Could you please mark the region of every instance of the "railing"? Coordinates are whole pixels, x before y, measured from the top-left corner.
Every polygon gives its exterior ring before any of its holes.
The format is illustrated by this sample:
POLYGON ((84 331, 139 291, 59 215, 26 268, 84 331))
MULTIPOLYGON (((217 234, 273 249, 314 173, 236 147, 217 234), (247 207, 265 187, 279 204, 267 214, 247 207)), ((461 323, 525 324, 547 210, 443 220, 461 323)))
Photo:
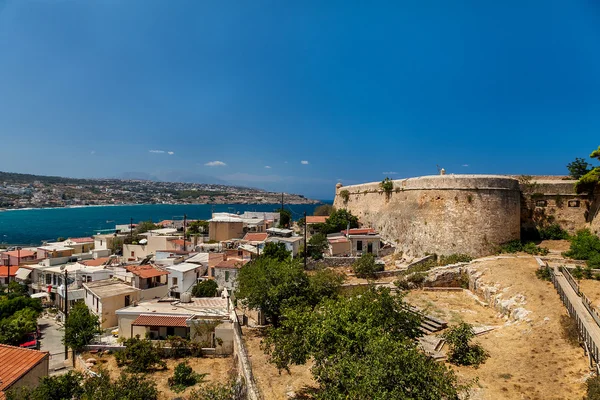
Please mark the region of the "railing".
MULTIPOLYGON (((600 351, 594 339, 590 334, 582 320, 582 316, 578 314, 576 309, 562 287, 555 273, 556 269, 550 268, 552 281, 563 303, 567 309, 569 314, 575 321, 582 341, 590 359, 590 365, 594 360, 598 373, 600 373, 600 368, 599 364, 600 358, 600 351)), ((559 270, 578 295, 583 299, 585 296, 582 297, 579 288, 579 286, 575 281, 570 273, 563 266, 559 270)), ((591 312, 592 317, 597 324, 599 323, 595 312, 591 312)), ((583 303, 587 311, 590 311, 584 300, 583 303)))

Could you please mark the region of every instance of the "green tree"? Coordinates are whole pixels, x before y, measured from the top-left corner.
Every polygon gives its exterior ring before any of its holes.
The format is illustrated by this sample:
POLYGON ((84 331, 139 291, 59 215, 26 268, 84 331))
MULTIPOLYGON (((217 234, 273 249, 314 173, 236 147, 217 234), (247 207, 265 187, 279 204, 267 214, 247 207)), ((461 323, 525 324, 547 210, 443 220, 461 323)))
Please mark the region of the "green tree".
POLYGON ((590 164, 582 158, 577 158, 566 166, 569 171, 569 176, 574 179, 579 179, 590 171, 592 165, 590 164))
POLYGON ((340 291, 341 285, 344 280, 344 276, 330 269, 325 268, 316 271, 308 276, 309 282, 309 295, 308 304, 313 306, 317 304, 325 298, 334 298, 338 296, 340 291))
POLYGON ((10 318, 4 319, 0 325, 0 343, 16 346, 24 342, 27 334, 37 331, 37 319, 40 313, 30 308, 24 308, 14 313, 10 318))
POLYGON ((581 177, 575 185, 575 189, 577 193, 592 192, 600 181, 600 167, 596 167, 581 177))
POLYGON ((333 233, 338 233, 343 230, 347 229, 348 225, 352 228, 358 228, 358 218, 345 209, 339 209, 332 212, 327 220, 325 224, 320 224, 319 229, 325 235, 333 233))
POLYGON ((176 392, 180 392, 184 390, 188 387, 192 386, 201 381, 202 381, 207 374, 199 374, 194 372, 192 368, 188 364, 186 360, 176 365, 174 372, 173 377, 168 380, 170 384, 172 389, 176 392))
POLYGON ((569 251, 565 252, 564 256, 574 259, 581 260, 586 260, 588 267, 596 268, 600 266, 600 238, 594 234, 588 229, 584 229, 578 231, 571 239, 571 243, 569 251))
POLYGON ((150 339, 140 339, 139 336, 127 339, 124 343, 125 349, 114 354, 118 365, 121 366, 126 365, 128 370, 135 373, 142 372, 147 372, 153 369, 162 369, 166 368, 166 364, 162 359, 161 354, 150 339))
POLYGON ((394 186, 393 181, 388 177, 385 178, 385 179, 380 182, 380 186, 385 193, 389 195, 390 194, 392 193, 394 186))
POLYGON ((138 223, 134 230, 134 235, 139 235, 146 232, 160 228, 160 226, 155 224, 150 220, 146 221, 143 221, 138 223))
POLYGON ((94 336, 101 333, 99 317, 92 313, 90 311, 84 302, 76 302, 69 312, 65 325, 65 333, 63 339, 63 343, 74 350, 79 352, 90 343, 94 336))
POLYGON ((111 247, 110 247, 112 254, 122 254, 123 247, 124 241, 122 238, 118 237, 114 237, 114 238, 111 243, 111 247))
POLYGON ((291 257, 291 252, 287 250, 285 244, 281 242, 267 242, 262 250, 261 255, 263 257, 274 259, 281 261, 285 260, 291 257))
POLYGON ((206 279, 200 282, 195 285, 192 290, 192 295, 196 297, 216 297, 218 289, 218 284, 213 280, 206 279))
POLYGON ((599 147, 590 154, 590 158, 594 158, 600 161, 600 146, 597 146, 599 147))
POLYGON ((308 242, 308 249, 310 257, 316 260, 324 258, 323 257, 324 252, 328 249, 329 245, 326 235, 321 233, 317 233, 310 238, 308 242))
POLYGON ((79 399, 83 392, 83 390, 80 384, 83 377, 80 372, 69 371, 67 374, 48 377, 50 376, 42 377, 39 384, 36 388, 31 388, 26 386, 8 391, 6 395, 7 400, 64 400, 79 399))
POLYGON ((377 264, 374 255, 370 253, 365 253, 358 259, 353 263, 353 269, 355 273, 358 278, 373 278, 376 276, 375 272, 383 271, 384 266, 380 264, 377 264))
POLYGON ((188 225, 187 229, 187 233, 189 234, 196 235, 201 234, 208 233, 209 228, 209 224, 207 221, 201 220, 196 220, 198 221, 193 221, 188 225))
POLYGON ((242 304, 252 309, 261 309, 274 326, 279 325, 279 319, 283 308, 304 302, 308 293, 308 277, 304 272, 301 264, 298 259, 288 259, 281 261, 275 258, 261 256, 247 264, 239 270, 237 279, 238 287, 234 297, 241 300, 242 304))
POLYGON ((413 338, 420 336, 420 316, 411 311, 401 296, 393 296, 388 289, 371 288, 349 297, 337 297, 325 300, 315 307, 304 306, 287 308, 283 314, 281 327, 270 329, 264 342, 265 350, 270 356, 270 361, 280 369, 287 369, 291 365, 301 365, 312 359, 314 363, 312 374, 320 386, 316 399, 365 399, 457 399, 458 386, 456 378, 450 369, 428 357, 419 350, 413 338))
POLYGON ((316 216, 329 216, 335 210, 332 204, 324 204, 315 208, 314 212, 312 213, 316 216))
POLYGON ((292 218, 291 217, 291 213, 289 210, 283 209, 279 209, 278 211, 280 214, 279 228, 289 228, 291 225, 292 218))
POLYGON ((454 364, 458 365, 473 366, 477 367, 487 359, 490 355, 479 345, 470 343, 475 336, 473 328, 470 324, 463 322, 458 325, 451 328, 442 336, 446 340, 450 347, 449 356, 449 361, 454 364))

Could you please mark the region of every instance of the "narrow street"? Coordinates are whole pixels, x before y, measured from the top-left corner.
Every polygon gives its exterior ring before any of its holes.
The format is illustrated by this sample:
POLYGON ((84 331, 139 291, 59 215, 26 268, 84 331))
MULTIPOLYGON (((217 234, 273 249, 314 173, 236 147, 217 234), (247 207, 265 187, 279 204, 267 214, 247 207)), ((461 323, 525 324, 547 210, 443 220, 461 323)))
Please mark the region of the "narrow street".
POLYGON ((51 375, 54 371, 65 369, 64 345, 63 345, 62 340, 64 333, 63 327, 56 322, 53 318, 45 318, 41 317, 38 321, 41 333, 41 344, 40 351, 48 351, 50 355, 49 371, 51 375))

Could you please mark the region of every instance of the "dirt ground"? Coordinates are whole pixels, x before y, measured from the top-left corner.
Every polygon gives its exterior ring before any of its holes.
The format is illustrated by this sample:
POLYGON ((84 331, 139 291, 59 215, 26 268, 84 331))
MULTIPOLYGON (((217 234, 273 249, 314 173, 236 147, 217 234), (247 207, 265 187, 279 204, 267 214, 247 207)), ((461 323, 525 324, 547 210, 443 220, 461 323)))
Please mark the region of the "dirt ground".
POLYGON ((268 362, 268 357, 260 347, 262 332, 260 329, 243 327, 244 338, 251 362, 254 376, 265 400, 283 400, 289 398, 287 394, 292 392, 297 393, 301 388, 316 386, 310 371, 311 364, 300 366, 290 366, 290 373, 282 370, 280 374, 276 367, 268 362))
POLYGON ((539 243, 539 246, 542 247, 548 248, 551 252, 556 253, 561 253, 570 249, 570 241, 568 240, 544 240, 539 243))
POLYGON ((596 308, 600 308, 600 281, 593 279, 583 279, 579 281, 580 288, 587 297, 591 300, 593 304, 596 308))
POLYGON ((477 338, 478 342, 490 353, 490 358, 478 369, 460 367, 455 369, 463 379, 478 379, 472 390, 472 399, 527 399, 531 400, 568 399, 581 399, 584 393, 584 381, 589 375, 588 363, 582 348, 569 344, 563 337, 560 322, 561 315, 566 315, 566 310, 552 284, 538 279, 535 275, 537 264, 532 256, 486 261, 475 264, 478 270, 485 272, 481 280, 491 283, 499 283, 503 299, 508 299, 517 294, 525 295, 525 304, 522 306, 531 312, 524 321, 516 322, 508 321, 500 328, 477 338))
MULTIPOLYGON (((226 383, 233 370, 233 358, 229 357, 209 358, 199 358, 191 357, 187 359, 194 372, 201 374, 207 373, 203 382, 217 382, 226 383)), ((180 359, 165 359, 167 366, 167 370, 156 371, 151 374, 151 378, 157 385, 160 395, 160 400, 170 400, 177 397, 183 396, 195 388, 199 387, 201 383, 187 389, 184 392, 176 393, 171 390, 168 384, 168 378, 172 377, 174 372, 175 366, 186 359, 182 358, 180 359)), ((103 367, 108 370, 112 379, 117 380, 122 373, 122 369, 118 367, 115 359, 113 355, 105 355, 85 353, 81 356, 85 360, 91 357, 98 359, 96 366, 92 370, 97 371, 99 367, 103 367)))

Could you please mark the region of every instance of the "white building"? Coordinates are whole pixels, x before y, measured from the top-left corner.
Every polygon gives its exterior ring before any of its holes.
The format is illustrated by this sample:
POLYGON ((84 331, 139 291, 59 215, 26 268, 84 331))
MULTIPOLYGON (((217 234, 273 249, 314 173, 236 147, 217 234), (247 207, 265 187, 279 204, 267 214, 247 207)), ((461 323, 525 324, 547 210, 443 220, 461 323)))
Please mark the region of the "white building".
POLYGON ((299 236, 283 237, 275 236, 271 236, 265 241, 276 243, 283 243, 285 246, 287 251, 291 252, 292 258, 297 256, 301 246, 303 245, 303 237, 299 236))
POLYGON ((197 283, 199 279, 207 273, 207 267, 202 264, 184 262, 174 265, 166 266, 166 270, 170 273, 168 280, 169 291, 170 291, 172 297, 179 298, 182 293, 191 291, 192 287, 197 283))

